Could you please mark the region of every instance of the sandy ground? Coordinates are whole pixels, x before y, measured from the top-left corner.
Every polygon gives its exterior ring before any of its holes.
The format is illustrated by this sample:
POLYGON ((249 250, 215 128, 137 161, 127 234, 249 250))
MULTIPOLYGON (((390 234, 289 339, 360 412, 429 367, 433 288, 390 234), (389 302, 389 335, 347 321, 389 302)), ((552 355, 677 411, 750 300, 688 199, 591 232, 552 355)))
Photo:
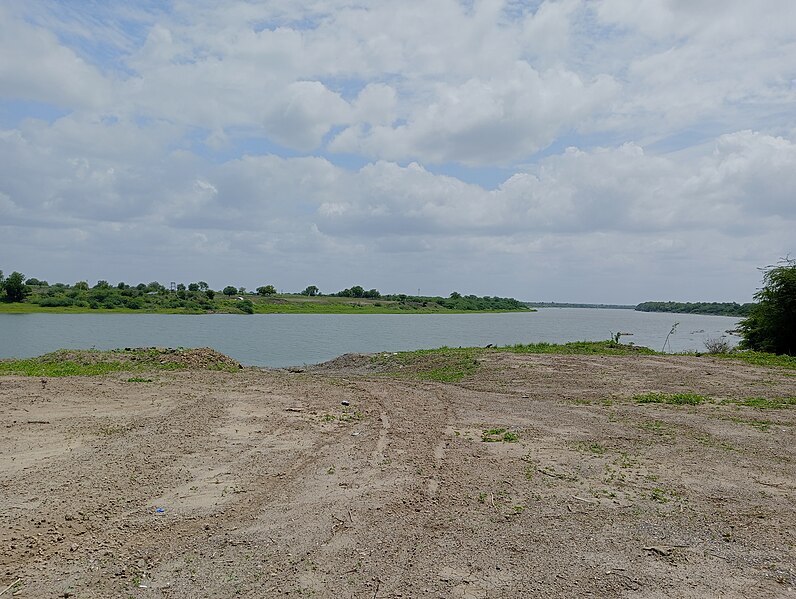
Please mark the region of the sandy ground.
POLYGON ((702 393, 718 399, 796 396, 796 373, 697 357, 623 356, 530 356, 489 353, 473 376, 458 384, 433 383, 371 372, 367 358, 353 357, 307 373, 245 369, 235 373, 202 371, 152 372, 148 383, 127 380, 141 373, 55 379, 0 377, 0 592, 19 579, 2 597, 328 597, 341 598, 644 597, 796 597, 796 409, 754 409, 718 402, 696 407, 633 403, 632 394, 649 391, 702 393), (518 442, 484 442, 483 431, 502 427, 517 435, 518 442))

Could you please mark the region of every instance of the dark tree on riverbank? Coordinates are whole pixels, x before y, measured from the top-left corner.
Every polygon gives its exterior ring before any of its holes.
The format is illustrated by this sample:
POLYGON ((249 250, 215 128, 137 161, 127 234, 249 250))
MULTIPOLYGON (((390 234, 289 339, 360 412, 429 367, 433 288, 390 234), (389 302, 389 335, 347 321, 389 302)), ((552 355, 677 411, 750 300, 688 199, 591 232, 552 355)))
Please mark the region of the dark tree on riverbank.
POLYGON ((743 338, 740 347, 779 354, 796 355, 796 260, 786 258, 777 265, 764 269, 763 281, 765 286, 754 296, 758 301, 752 309, 749 317, 740 323, 743 338))
POLYGON ((13 302, 22 302, 30 292, 30 288, 25 283, 25 276, 21 273, 15 271, 5 279, 2 286, 5 291, 8 301, 13 302))

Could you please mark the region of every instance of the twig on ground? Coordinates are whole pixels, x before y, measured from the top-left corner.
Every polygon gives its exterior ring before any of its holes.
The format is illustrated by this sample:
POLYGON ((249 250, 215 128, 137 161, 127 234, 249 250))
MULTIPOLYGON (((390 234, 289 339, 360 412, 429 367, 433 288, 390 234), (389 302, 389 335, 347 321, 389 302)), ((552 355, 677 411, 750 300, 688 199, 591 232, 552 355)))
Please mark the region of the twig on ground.
POLYGON ((350 506, 348 509, 348 514, 350 522, 353 523, 353 518, 350 506))
POLYGON ((378 592, 379 591, 381 582, 379 578, 376 578, 376 588, 373 595, 373 599, 376 599, 378 592))
POLYGON ((593 500, 581 497, 574 495, 571 497, 576 500, 590 504, 599 504, 599 500, 593 500))
POLYGON ((0 596, 4 594, 15 586, 22 582, 22 580, 20 577, 0 592, 0 596))
POLYGON ((495 502, 494 499, 494 493, 490 493, 490 502, 492 507, 495 508, 496 508, 495 502))
POLYGON ((752 479, 758 483, 765 486, 775 487, 779 487, 784 486, 785 482, 779 483, 772 483, 766 482, 756 478, 752 479))

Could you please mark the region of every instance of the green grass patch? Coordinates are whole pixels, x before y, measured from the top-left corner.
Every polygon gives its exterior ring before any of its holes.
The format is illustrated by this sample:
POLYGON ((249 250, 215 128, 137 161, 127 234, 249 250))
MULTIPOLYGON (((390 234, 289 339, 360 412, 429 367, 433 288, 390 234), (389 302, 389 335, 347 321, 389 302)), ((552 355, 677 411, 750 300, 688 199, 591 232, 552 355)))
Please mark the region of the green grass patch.
POLYGON ((41 358, 31 358, 31 359, 0 361, 0 375, 15 375, 37 377, 96 376, 129 369, 129 365, 118 362, 108 362, 89 364, 84 364, 70 360, 60 361, 48 361, 41 358))
MULTIPOLYGON (((37 377, 97 376, 117 372, 143 372, 155 370, 172 370, 192 368, 198 369, 221 370, 233 372, 239 369, 237 363, 223 355, 206 348, 192 349, 137 348, 133 349, 104 351, 96 350, 59 350, 35 358, 0 360, 0 375, 13 375, 37 377)), ((128 382, 151 382, 151 380, 133 376, 128 382)))
POLYGON ((771 422, 773 421, 757 419, 749 418, 734 417, 730 417, 726 419, 739 424, 742 424, 753 427, 762 432, 766 432, 770 430, 771 425, 775 423, 771 422))
POLYGON ((372 361, 390 368, 390 375, 408 377, 431 381, 452 383, 459 382, 471 375, 478 369, 478 363, 476 357, 481 350, 477 348, 453 348, 443 347, 436 349, 411 351, 394 354, 380 354, 373 356, 372 361))
POLYGON ((495 428, 484 430, 482 434, 482 442, 504 442, 513 443, 519 441, 519 435, 504 428, 495 428))
POLYGON ((564 344, 543 343, 521 344, 499 347, 495 350, 513 353, 532 354, 596 355, 653 355, 657 353, 653 350, 642 346, 627 345, 607 340, 605 341, 584 341, 572 342, 564 344))
POLYGON ((738 400, 726 400, 721 403, 733 404, 741 406, 750 407, 761 409, 786 409, 796 406, 796 397, 769 398, 755 397, 751 397, 738 400))
POLYGON ((660 403, 674 405, 697 405, 710 400, 706 396, 689 393, 678 393, 674 394, 658 393, 647 393, 633 396, 633 400, 639 403, 660 403))
POLYGON ((765 352, 745 351, 737 351, 726 354, 717 354, 710 356, 716 358, 738 361, 757 366, 775 367, 787 369, 796 370, 796 356, 780 355, 765 352))
POLYGON ((581 442, 577 444, 577 448, 584 452, 589 453, 596 455, 603 455, 607 452, 607 448, 603 445, 597 442, 581 442))

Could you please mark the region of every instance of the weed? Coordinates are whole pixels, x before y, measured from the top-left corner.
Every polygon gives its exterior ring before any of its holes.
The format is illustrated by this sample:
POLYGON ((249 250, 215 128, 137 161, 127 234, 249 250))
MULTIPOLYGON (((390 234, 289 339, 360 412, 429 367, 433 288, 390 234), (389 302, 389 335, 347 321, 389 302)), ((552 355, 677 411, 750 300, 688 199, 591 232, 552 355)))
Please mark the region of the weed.
POLYGON ((769 398, 755 397, 751 397, 738 400, 726 400, 721 403, 729 403, 747 407, 752 407, 760 409, 786 409, 796 406, 796 397, 769 398))
POLYGON ((651 491, 650 498, 654 501, 661 503, 667 503, 670 501, 670 497, 667 494, 662 488, 656 487, 651 491))
POLYGON ((647 393, 633 396, 633 399, 638 403, 662 403, 674 405, 697 405, 710 399, 700 395, 689 393, 663 394, 665 393, 647 393))
POLYGON ((552 354, 585 355, 597 354, 606 355, 626 355, 653 354, 657 352, 645 347, 615 343, 612 339, 606 341, 582 341, 563 344, 553 344, 544 342, 523 345, 523 344, 496 348, 496 351, 527 354, 552 354))
POLYGON ((737 351, 727 354, 717 354, 713 357, 724 359, 729 359, 741 361, 752 365, 783 368, 791 370, 796 369, 796 356, 782 355, 778 355, 764 352, 748 351, 737 351))
POLYGON ((627 452, 621 452, 618 460, 613 463, 618 463, 620 468, 631 468, 637 464, 636 460, 630 456, 627 452))
POLYGON ((724 441, 720 441, 708 434, 698 435, 695 438, 697 442, 703 445, 710 447, 718 448, 730 451, 734 451, 735 447, 728 442, 724 441))
POLYGON ((519 435, 515 433, 508 431, 504 428, 494 428, 492 429, 484 430, 481 437, 483 442, 506 442, 511 443, 519 441, 519 435))
POLYGON ((729 417, 728 420, 741 424, 745 424, 753 427, 762 432, 767 432, 770 428, 773 422, 766 420, 752 419, 748 419, 737 417, 729 417))
POLYGON ((667 434, 668 425, 664 422, 659 420, 655 420, 651 421, 646 421, 639 424, 639 427, 644 430, 658 434, 667 434))
POLYGON ((597 442, 582 442, 578 443, 577 447, 582 451, 590 453, 597 455, 604 455, 607 451, 606 447, 601 444, 597 442))

